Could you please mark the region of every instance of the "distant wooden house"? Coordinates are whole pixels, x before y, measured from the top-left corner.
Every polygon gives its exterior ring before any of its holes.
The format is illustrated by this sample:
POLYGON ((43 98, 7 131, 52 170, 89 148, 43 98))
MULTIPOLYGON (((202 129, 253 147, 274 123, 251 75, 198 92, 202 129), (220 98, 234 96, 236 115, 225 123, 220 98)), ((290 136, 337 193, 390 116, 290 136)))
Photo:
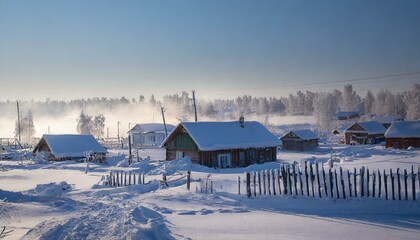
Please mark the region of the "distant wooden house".
POLYGON ((376 121, 380 123, 386 128, 388 129, 393 122, 400 121, 404 121, 404 120, 401 116, 397 115, 392 115, 394 116, 375 116, 373 119, 373 121, 376 121))
POLYGON ((416 121, 409 121, 393 122, 388 129, 385 134, 386 142, 386 148, 404 148, 413 147, 420 148, 420 120, 416 121))
POLYGON ((191 158, 193 162, 211 167, 221 168, 234 167, 241 167, 256 163, 262 163, 276 160, 276 149, 279 144, 277 138, 258 122, 252 121, 247 122, 241 121, 236 121, 232 122, 184 122, 179 124, 165 140, 161 146, 166 148, 166 159, 169 160, 179 159, 186 156, 191 158))
POLYGON ((56 135, 45 134, 39 141, 35 147, 33 151, 33 155, 41 155, 49 160, 75 160, 85 158, 87 154, 99 161, 104 160, 107 150, 91 135, 70 134, 66 134, 56 135))
POLYGON ((318 144, 319 138, 315 133, 308 129, 304 129, 306 130, 297 130, 291 131, 286 134, 282 137, 280 138, 282 142, 282 149, 289 150, 301 151, 305 151, 312 150, 318 147, 318 144))
POLYGON ((361 113, 358 111, 341 111, 336 113, 336 116, 338 120, 345 120, 356 119, 360 117, 361 113))
MULTIPOLYGON (((164 124, 156 123, 147 123, 143 124, 137 124, 131 129, 128 132, 133 147, 142 148, 158 148, 162 143, 166 137, 165 128, 164 124)), ((166 123, 166 129, 168 134, 176 127, 166 123)))
POLYGON ((345 144, 351 144, 355 143, 360 144, 374 144, 379 143, 385 140, 384 133, 385 135, 386 128, 378 122, 374 121, 367 122, 359 122, 354 124, 348 128, 344 131, 345 137, 345 144))

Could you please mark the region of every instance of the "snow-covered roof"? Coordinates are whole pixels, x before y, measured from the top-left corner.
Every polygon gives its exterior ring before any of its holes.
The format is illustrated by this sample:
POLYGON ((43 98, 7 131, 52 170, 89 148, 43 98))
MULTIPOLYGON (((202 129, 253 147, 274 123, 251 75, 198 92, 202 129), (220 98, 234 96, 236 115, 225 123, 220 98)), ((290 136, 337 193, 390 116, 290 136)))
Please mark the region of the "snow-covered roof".
MULTIPOLYGON (((183 127, 195 142, 201 151, 211 151, 229 149, 240 149, 266 147, 274 147, 280 144, 279 140, 260 123, 255 121, 250 121, 244 122, 244 126, 243 128, 237 120, 232 122, 182 122, 175 128, 183 127)), ((176 130, 175 130, 166 138, 162 144, 163 147, 169 138, 170 139, 172 134, 175 134, 176 130)))
POLYGON ((399 121, 393 122, 386 132, 385 135, 386 138, 420 138, 420 122, 419 120, 417 121, 399 121))
MULTIPOLYGON (((136 124, 133 128, 128 131, 128 133, 140 133, 159 132, 165 132, 164 124, 158 123, 147 123, 143 124, 136 124)), ((175 126, 170 124, 166 124, 167 131, 170 132, 175 128, 175 126)))
POLYGON ((340 111, 336 113, 336 116, 339 117, 346 117, 359 116, 360 114, 360 112, 358 111, 340 111))
MULTIPOLYGON (((357 124, 363 128, 369 134, 384 134, 386 131, 387 130, 383 125, 376 121, 368 121, 366 122, 359 122, 355 124, 357 124)), ((361 132, 357 130, 351 130, 349 129, 355 125, 353 125, 351 126, 344 131, 347 132, 361 132)))
POLYGON ((94 153, 107 153, 106 149, 91 135, 67 134, 58 135, 54 135, 44 134, 37 146, 36 146, 34 152, 42 141, 43 138, 48 145, 52 154, 57 158, 72 157, 85 157, 85 152, 90 151, 94 153))
POLYGON ((308 140, 319 139, 319 137, 312 131, 308 129, 305 129, 301 130, 295 130, 291 131, 285 135, 283 136, 285 136, 290 133, 294 133, 296 135, 300 138, 304 140, 308 140))
POLYGON ((373 120, 383 124, 395 122, 393 121, 403 121, 403 118, 399 115, 396 115, 392 116, 375 116, 373 120))

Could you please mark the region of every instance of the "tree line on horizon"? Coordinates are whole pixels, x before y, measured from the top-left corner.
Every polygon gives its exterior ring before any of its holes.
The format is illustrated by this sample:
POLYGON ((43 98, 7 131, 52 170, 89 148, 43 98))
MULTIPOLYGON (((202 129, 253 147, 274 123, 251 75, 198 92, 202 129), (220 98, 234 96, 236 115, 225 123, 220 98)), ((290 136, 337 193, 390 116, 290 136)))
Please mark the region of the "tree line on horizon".
MULTIPOLYGON (((330 92, 299 91, 286 97, 253 97, 249 95, 238 96, 234 99, 220 99, 208 100, 198 99, 196 103, 198 116, 210 119, 235 119, 240 115, 270 115, 274 114, 285 115, 303 115, 308 116, 313 115, 316 119, 318 128, 322 130, 330 130, 334 127, 337 111, 358 111, 362 113, 383 116, 399 115, 408 120, 420 120, 420 84, 416 84, 406 91, 393 93, 387 89, 383 89, 374 94, 369 90, 365 96, 359 96, 351 84, 346 84, 342 90, 335 89, 330 92)), ((86 120, 81 122, 87 122, 93 126, 95 116, 82 115, 92 109, 96 109, 112 111, 122 107, 132 107, 147 108, 157 112, 163 107, 168 115, 175 116, 178 121, 190 121, 194 118, 191 95, 187 92, 183 92, 164 96, 162 100, 157 100, 153 94, 147 99, 143 94, 136 98, 129 99, 125 97, 117 98, 92 98, 64 101, 47 99, 43 101, 24 101, 19 103, 32 113, 27 118, 33 119, 32 112, 53 117, 59 117, 71 111, 78 111, 83 113, 78 117, 92 117, 92 123, 86 120)), ((5 116, 15 109, 15 102, 6 101, 0 103, 0 116, 5 116)), ((105 118, 98 118, 96 122, 102 122, 98 125, 104 124, 105 118)), ((102 132, 96 127, 91 127, 97 129, 92 132, 102 132)), ((78 130, 85 127, 77 126, 78 130)))

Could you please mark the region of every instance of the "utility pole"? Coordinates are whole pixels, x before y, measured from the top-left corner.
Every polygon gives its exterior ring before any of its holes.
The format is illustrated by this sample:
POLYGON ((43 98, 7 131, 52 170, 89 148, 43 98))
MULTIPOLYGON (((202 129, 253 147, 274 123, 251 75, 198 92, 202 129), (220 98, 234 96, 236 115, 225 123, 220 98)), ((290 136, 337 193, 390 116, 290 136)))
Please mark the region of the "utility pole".
POLYGON ((109 139, 109 127, 107 127, 107 139, 109 139))
POLYGON ((117 135, 118 143, 120 140, 119 133, 119 129, 120 123, 118 120, 117 125, 117 135))
POLYGON ((196 101, 195 98, 195 92, 193 89, 192 93, 193 97, 193 104, 195 116, 195 122, 199 121, 197 119, 196 101))
POLYGON ((165 137, 167 137, 168 136, 166 124, 165 119, 164 113, 164 109, 165 108, 161 107, 161 111, 164 125, 165 133, 165 137))
POLYGON ((20 117, 19 104, 17 100, 17 107, 18 123, 18 139, 20 143, 21 141, 21 130, 20 121, 20 117))

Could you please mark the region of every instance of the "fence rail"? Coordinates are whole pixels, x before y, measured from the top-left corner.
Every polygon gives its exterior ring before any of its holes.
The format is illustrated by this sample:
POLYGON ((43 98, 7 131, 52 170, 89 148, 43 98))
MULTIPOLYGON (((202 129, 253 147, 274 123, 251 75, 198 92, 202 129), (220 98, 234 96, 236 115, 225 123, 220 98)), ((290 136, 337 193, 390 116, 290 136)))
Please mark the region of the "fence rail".
MULTIPOLYGON (((280 168, 276 169, 245 173, 246 193, 248 197, 264 195, 306 196, 316 198, 342 199, 355 198, 380 198, 388 200, 411 200, 415 201, 420 190, 420 165, 415 173, 414 166, 411 166, 411 171, 396 169, 389 169, 389 171, 376 169, 372 170, 366 167, 347 169, 341 167, 332 169, 331 168, 325 169, 323 163, 308 163, 306 160, 303 165, 294 163, 289 165, 282 164, 280 168)), ((241 180, 238 176, 238 194, 241 194, 241 180)))

